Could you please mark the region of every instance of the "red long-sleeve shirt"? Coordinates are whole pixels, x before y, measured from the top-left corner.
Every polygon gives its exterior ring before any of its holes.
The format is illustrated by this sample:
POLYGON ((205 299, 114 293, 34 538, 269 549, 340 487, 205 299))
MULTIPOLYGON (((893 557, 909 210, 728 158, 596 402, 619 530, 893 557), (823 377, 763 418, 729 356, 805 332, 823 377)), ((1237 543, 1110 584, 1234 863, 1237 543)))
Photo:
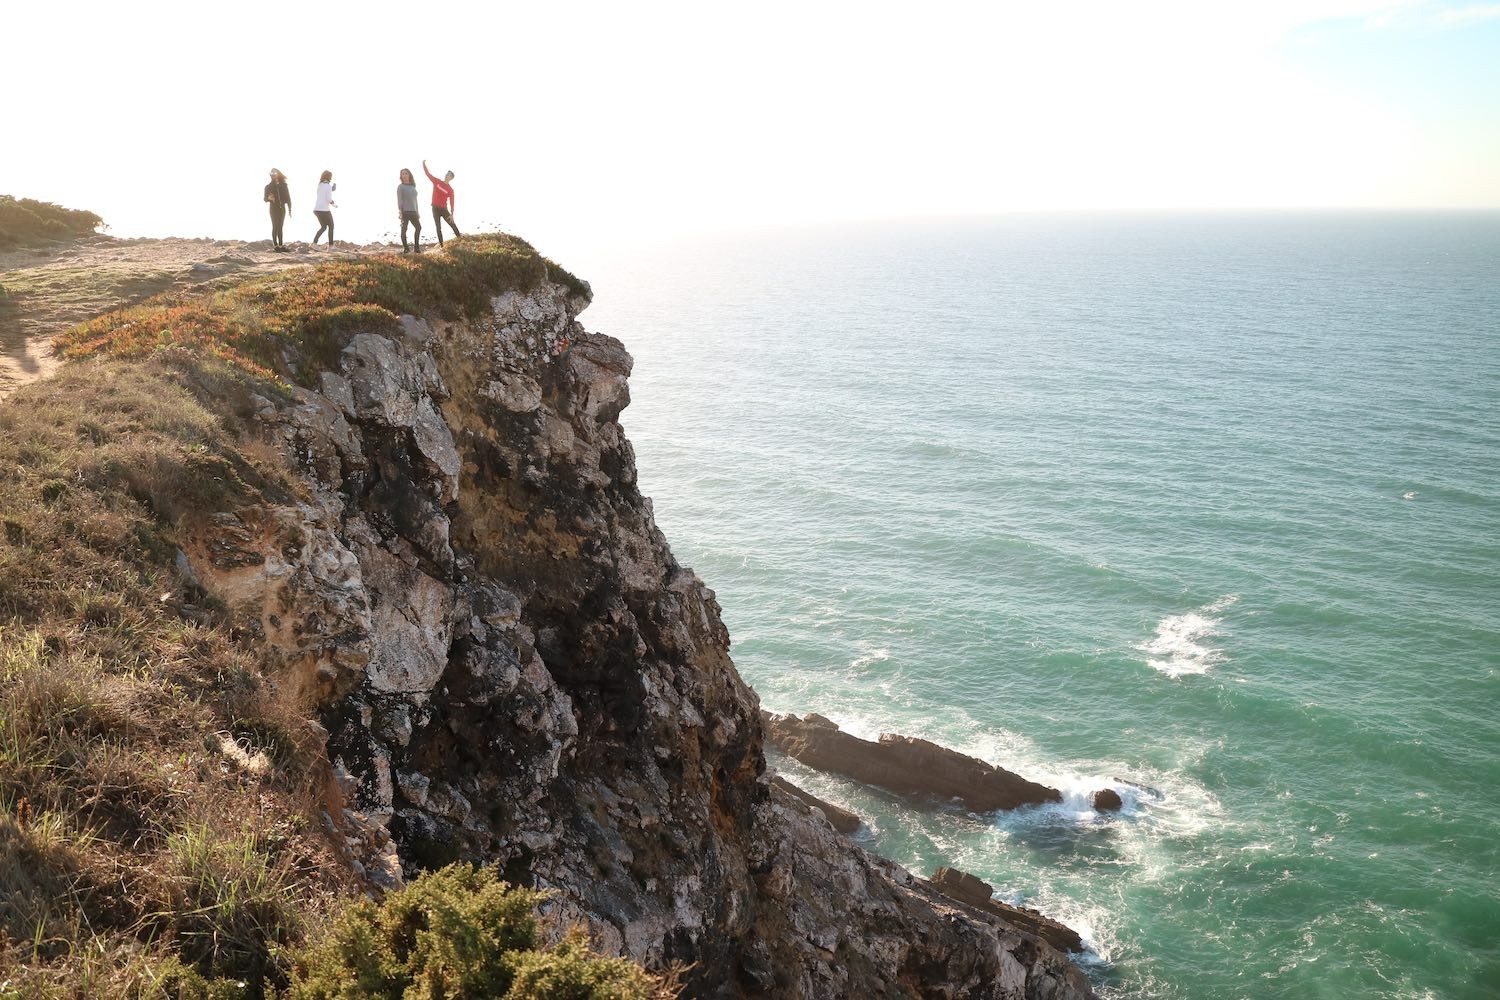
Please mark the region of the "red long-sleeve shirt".
POLYGON ((431 203, 435 206, 447 208, 451 213, 454 209, 455 201, 453 189, 451 185, 433 175, 424 162, 424 172, 433 185, 432 199, 431 203))

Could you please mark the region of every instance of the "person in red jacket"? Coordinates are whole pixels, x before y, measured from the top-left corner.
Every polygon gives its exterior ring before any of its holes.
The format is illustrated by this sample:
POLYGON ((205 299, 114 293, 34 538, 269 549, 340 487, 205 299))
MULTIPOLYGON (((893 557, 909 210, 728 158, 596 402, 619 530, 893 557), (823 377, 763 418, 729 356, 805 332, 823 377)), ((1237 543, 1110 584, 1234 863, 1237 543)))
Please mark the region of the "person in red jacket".
POLYGON ((443 234, 442 223, 445 219, 456 237, 462 235, 454 222, 452 213, 455 202, 454 192, 451 183, 454 177, 452 170, 446 173, 444 179, 440 180, 431 172, 425 160, 423 162, 424 172, 433 185, 431 211, 440 246, 443 244, 443 234))

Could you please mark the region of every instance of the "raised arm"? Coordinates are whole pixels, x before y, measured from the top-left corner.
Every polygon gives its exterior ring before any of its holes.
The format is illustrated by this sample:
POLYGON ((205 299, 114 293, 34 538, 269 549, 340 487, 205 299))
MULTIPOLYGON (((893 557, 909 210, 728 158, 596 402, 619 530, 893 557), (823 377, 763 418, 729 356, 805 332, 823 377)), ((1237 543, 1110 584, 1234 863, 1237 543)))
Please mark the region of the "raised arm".
POLYGON ((424 172, 428 179, 436 183, 438 180, 432 173, 428 167, 425 158, 422 162, 424 172))

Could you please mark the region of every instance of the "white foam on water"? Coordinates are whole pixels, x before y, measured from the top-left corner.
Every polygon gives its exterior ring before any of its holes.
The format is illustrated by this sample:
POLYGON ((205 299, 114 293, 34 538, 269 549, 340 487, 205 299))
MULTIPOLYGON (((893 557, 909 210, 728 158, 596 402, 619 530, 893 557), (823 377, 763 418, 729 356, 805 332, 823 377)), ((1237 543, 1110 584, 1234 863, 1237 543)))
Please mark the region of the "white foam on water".
POLYGON ((851 670, 858 671, 870 665, 888 660, 891 654, 889 648, 877 647, 862 643, 861 646, 863 650, 860 655, 853 659, 849 665, 851 670))
POLYGON ((1207 673, 1211 667, 1225 659, 1221 650, 1211 645, 1209 640, 1224 634, 1221 628, 1222 618, 1215 617, 1239 600, 1238 595, 1227 595, 1219 600, 1189 612, 1164 617, 1156 626, 1156 634, 1152 639, 1138 645, 1136 649, 1147 654, 1147 664, 1171 678, 1207 673))

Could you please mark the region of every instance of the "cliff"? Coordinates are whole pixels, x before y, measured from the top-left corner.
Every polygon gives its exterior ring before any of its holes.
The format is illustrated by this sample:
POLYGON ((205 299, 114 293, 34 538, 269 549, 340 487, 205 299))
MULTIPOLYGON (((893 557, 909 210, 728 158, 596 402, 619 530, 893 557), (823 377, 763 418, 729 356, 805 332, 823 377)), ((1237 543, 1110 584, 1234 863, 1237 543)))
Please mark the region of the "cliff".
POLYGON ((316 718, 328 778, 315 789, 318 815, 353 872, 370 887, 393 888, 415 871, 459 859, 497 863, 511 881, 551 890, 554 917, 585 925, 599 945, 654 966, 687 962, 686 996, 1089 997, 1086 979, 1063 955, 1033 933, 960 904, 837 834, 818 811, 773 786, 766 772, 758 700, 736 672, 714 592, 674 559, 636 483, 635 457, 617 418, 629 401, 630 357, 621 343, 580 326, 588 288, 551 265, 482 298, 482 308, 432 309, 389 323, 360 314, 300 354, 296 337, 251 349, 243 336, 218 357, 259 359, 254 378, 229 378, 183 360, 172 377, 226 412, 234 460, 277 468, 275 484, 209 492, 172 512, 169 538, 185 601, 220 607, 240 648, 252 651, 275 686, 316 718))

